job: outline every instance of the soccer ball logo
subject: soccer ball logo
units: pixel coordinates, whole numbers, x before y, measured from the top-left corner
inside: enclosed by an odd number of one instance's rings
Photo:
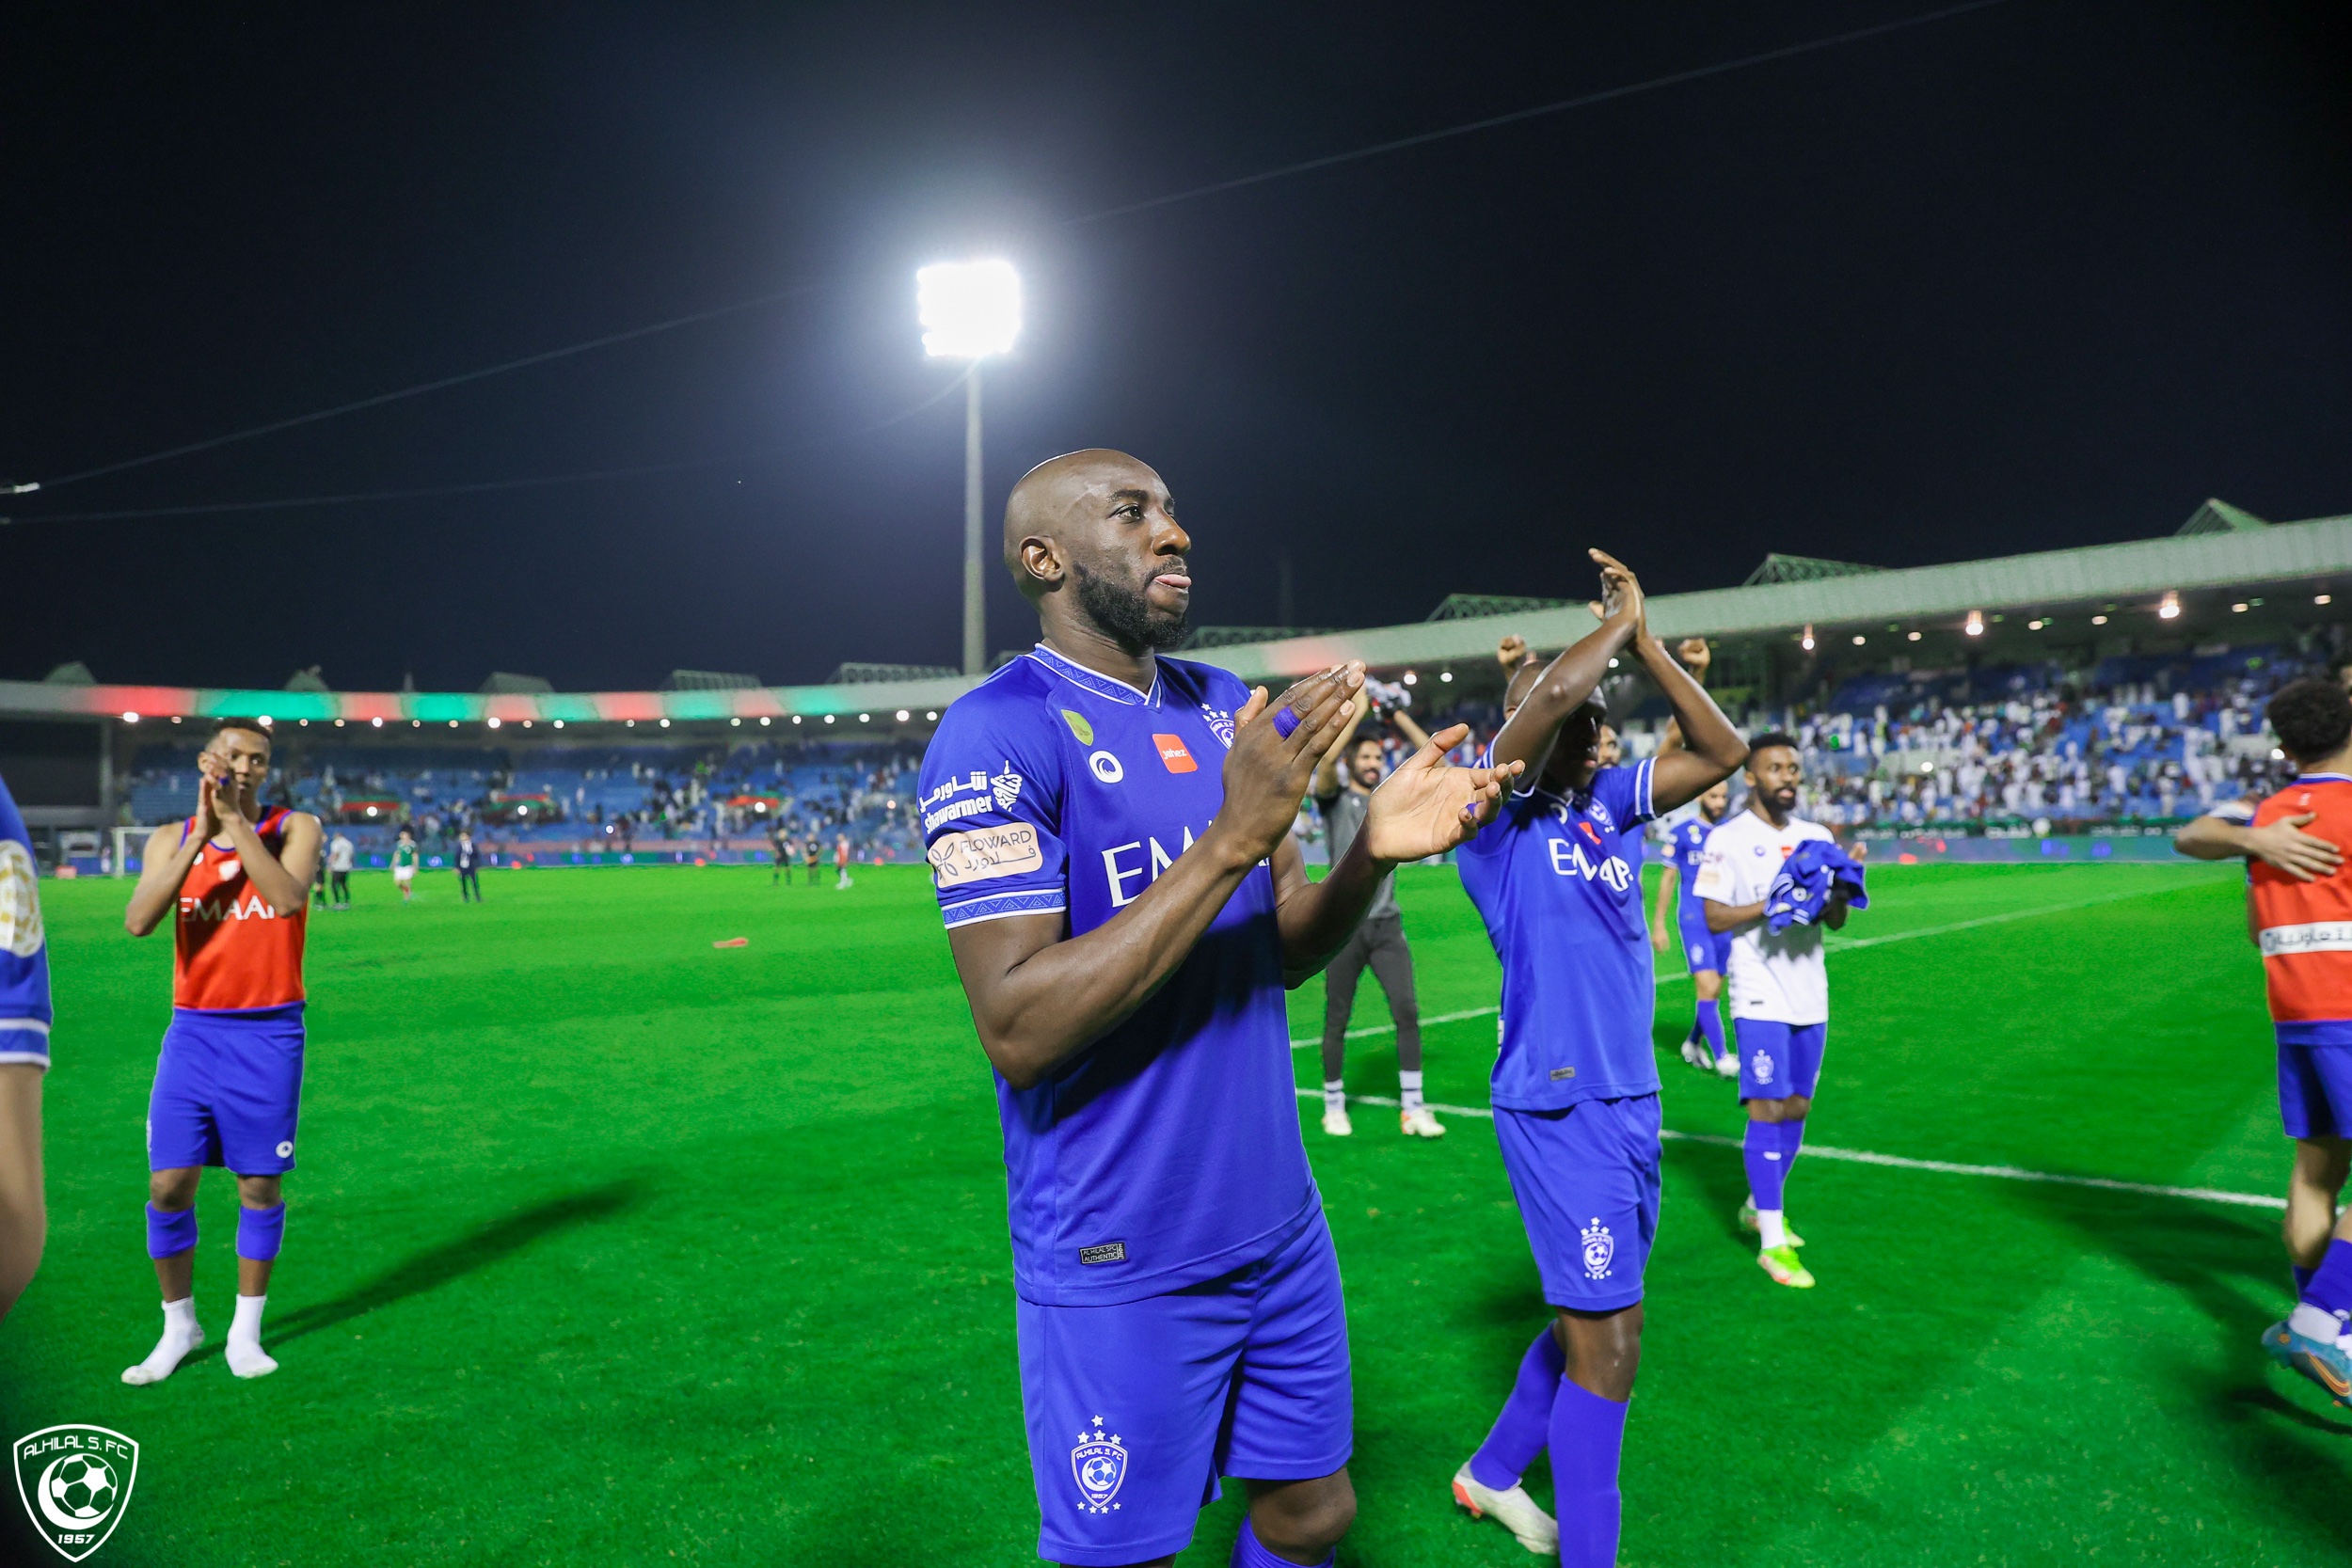
[[[72,1454],[59,1461],[52,1469],[42,1487],[49,1513],[75,1526],[86,1527],[103,1518],[116,1500],[117,1481],[108,1464],[92,1454]]]
[[[1105,1435],[1102,1417],[1094,1418],[1091,1431],[1082,1428],[1071,1454],[1072,1471],[1080,1494],[1079,1509],[1086,1513],[1103,1514],[1120,1507],[1115,1500],[1123,1480],[1129,1457],[1117,1433]]]

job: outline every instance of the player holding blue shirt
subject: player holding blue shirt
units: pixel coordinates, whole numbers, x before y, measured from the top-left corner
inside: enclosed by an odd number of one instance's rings
[[[1709,788],[1697,799],[1695,815],[1673,826],[1651,926],[1652,947],[1661,954],[1669,950],[1668,908],[1673,905],[1680,948],[1692,978],[1695,996],[1695,1020],[1681,1050],[1685,1061],[1727,1078],[1737,1078],[1739,1064],[1726,1040],[1719,1008],[1732,935],[1708,929],[1704,904],[1694,891],[1708,833],[1728,815],[1730,795],[1727,782]]]
[[[948,708],[924,761],[920,803],[930,860],[953,956],[997,1085],[1009,1175],[1019,1348],[1043,1558],[1101,1568],[1171,1561],[1222,1476],[1248,1480],[1251,1504],[1232,1561],[1251,1568],[1327,1561],[1354,1514],[1346,1330],[1336,1261],[1301,1140],[1283,990],[1312,975],[1347,939],[1391,866],[1453,847],[1489,818],[1516,769],[1452,768],[1441,758],[1467,732],[1448,729],[1382,783],[1346,855],[1313,884],[1288,832],[1317,761],[1344,730],[1362,667],[1327,669],[1272,702],[1218,668],[1157,656],[1186,634],[1188,540],[1160,476],[1124,453],[1088,450],[1041,464],[1015,486],[1004,522],[1006,563],[1040,612],[1044,641]]]
[[[38,866],[26,829],[4,781],[0,781],[0,1317],[4,1317],[37,1270],[46,1236],[40,1141],[42,1081],[48,1065],[52,1007],[44,927],[38,895]]]
[[[1596,549],[1603,578],[1602,626],[1540,670],[1526,666],[1513,675],[1489,762],[1536,770],[1459,855],[1463,886],[1480,911],[1502,966],[1501,1046],[1490,1089],[1500,1147],[1554,1318],[1525,1353],[1515,1388],[1486,1442],[1454,1477],[1454,1499],[1476,1513],[1492,1513],[1534,1552],[1557,1551],[1566,1568],[1601,1568],[1615,1561],[1619,1522],[1618,1461],[1640,1349],[1642,1275],[1659,1214],[1661,1121],[1651,1037],[1654,984],[1637,877],[1625,847],[1645,822],[1717,784],[1740,763],[1746,745],[1705,691],[1647,630],[1640,585],[1626,567]],[[1613,657],[1629,647],[1672,705],[1685,747],[1629,768],[1601,768],[1597,744],[1606,708],[1597,689]],[[1560,1520],[1545,1514],[1519,1484],[1526,1466],[1549,1447]]]

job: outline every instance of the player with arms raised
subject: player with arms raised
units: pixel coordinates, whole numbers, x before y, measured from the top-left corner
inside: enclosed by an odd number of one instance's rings
[[[1392,865],[1441,851],[1474,831],[1501,794],[1496,774],[1442,763],[1462,729],[1443,732],[1373,792],[1362,829],[1324,880],[1310,882],[1289,832],[1316,764],[1344,730],[1361,667],[1327,669],[1272,701],[1216,668],[1160,656],[1186,634],[1189,541],[1160,475],[1127,454],[1095,449],[1041,464],[1016,485],[1005,513],[1005,562],[1040,613],[1044,640],[948,708],[922,768],[920,812],[951,952],[997,1083],[1009,1175],[1018,1340],[1043,1558],[1101,1568],[1171,1561],[1221,1476],[1248,1480],[1251,1504],[1232,1560],[1248,1568],[1327,1562],[1353,1517],[1350,1372],[1338,1269],[1301,1137],[1283,991],[1311,976],[1345,942]]]
[[[203,1338],[192,1297],[197,1223],[194,1205],[202,1166],[224,1165],[235,1174],[239,1192],[238,1295],[225,1356],[238,1377],[259,1377],[277,1369],[259,1342],[267,1288],[284,1228],[281,1175],[294,1166],[305,1040],[302,964],[310,882],[321,847],[322,826],[314,816],[260,803],[272,752],[269,734],[249,721],[225,720],[199,756],[199,807],[191,820],[160,828],[151,835],[124,921],[133,936],[146,936],[171,914],[175,931],[174,1013],[163,1041],[147,1119],[151,1192],[147,1211],[149,1248],[162,1290],[166,1327],[151,1355],[122,1373],[124,1383],[161,1382]]]
[[[1661,1150],[1661,1086],[1651,1038],[1655,985],[1631,843],[1648,819],[1695,798],[1726,777],[1746,752],[1740,736],[1699,685],[1647,630],[1639,582],[1622,564],[1595,549],[1603,583],[1602,626],[1544,666],[1520,665],[1511,677],[1490,762],[1534,772],[1459,855],[1463,886],[1481,914],[1502,966],[1499,1054],[1490,1088],[1499,1143],[1553,1317],[1524,1354],[1516,1386],[1487,1439],[1454,1479],[1454,1499],[1476,1513],[1492,1514],[1530,1548],[1581,1568],[1614,1563],[1619,1531],[1618,1461],[1641,1347],[1643,1273],[1659,1217]],[[1600,736],[1606,709],[1597,687],[1613,658],[1629,648],[1670,702],[1687,745],[1631,768],[1601,766]],[[1519,1484],[1524,1469],[1549,1447],[1559,1518],[1548,1517]]]

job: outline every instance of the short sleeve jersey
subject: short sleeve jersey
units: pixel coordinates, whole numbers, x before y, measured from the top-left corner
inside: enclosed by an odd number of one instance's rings
[[[1684,898],[1694,896],[1691,892],[1699,874],[1706,841],[1713,826],[1703,816],[1693,815],[1676,824],[1671,831],[1667,847],[1667,861],[1679,874]]]
[[[29,1063],[45,1069],[49,1062],[48,1040],[53,1016],[45,929],[39,900],[38,869],[27,830],[4,781],[0,783],[0,1063]]]
[[[1727,977],[1732,996],[1732,1017],[1804,1025],[1827,1022],[1828,995],[1823,946],[1824,928],[1817,924],[1790,926],[1774,934],[1759,920],[1739,932],[1731,942]],[[1713,828],[1707,839],[1695,889],[1698,897],[1728,906],[1741,906],[1763,901],[1784,861],[1803,841],[1835,839],[1827,828],[1791,816],[1786,829],[1777,829],[1752,810],[1742,809]]]
[[[1250,871],[1173,974],[1139,1009],[1032,1088],[1016,1089],[998,1078],[1016,1291],[1041,1305],[1097,1305],[1164,1293],[1257,1261],[1289,1240],[1320,1206],[1300,1139],[1272,873],[1264,862]],[[942,918],[949,928],[1013,916],[1059,915],[1073,939],[1110,923],[1198,840],[1222,805],[1222,767],[1247,691],[1233,675],[1213,667],[1162,657],[1148,693],[1089,670],[1041,644],[949,706],[924,758],[918,804]]]
[[[1483,920],[1502,968],[1500,1049],[1490,1085],[1493,1104],[1510,1110],[1551,1111],[1586,1101],[1656,1093],[1661,1088],[1651,1039],[1655,980],[1642,911],[1638,863],[1625,848],[1651,816],[1652,761],[1598,770],[1585,792],[1564,796],[1537,788],[1511,795],[1489,824],[1456,851],[1463,886]]]
[[[2249,864],[2249,895],[2265,970],[2268,1002],[2279,1041],[2283,1044],[2352,1047],[2352,871],[2344,868],[2305,883],[2257,860]],[[2303,831],[2335,844],[2352,842],[2352,780],[2337,774],[2304,775],[2260,802],[2252,819],[2258,827],[2305,812],[2317,816]]]

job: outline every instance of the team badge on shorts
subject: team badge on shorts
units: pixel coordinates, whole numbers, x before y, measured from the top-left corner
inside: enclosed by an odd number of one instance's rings
[[[1115,1499],[1127,1469],[1128,1455],[1116,1433],[1105,1436],[1101,1417],[1094,1418],[1092,1432],[1080,1431],[1078,1444],[1070,1451],[1073,1477],[1081,1494],[1081,1511],[1098,1515],[1118,1509]]]
[[[1612,1232],[1596,1216],[1581,1233],[1582,1260],[1588,1278],[1597,1281],[1609,1278],[1613,1261],[1614,1243]]]
[[[1758,1084],[1768,1084],[1772,1081],[1775,1062],[1769,1053],[1759,1050],[1752,1053],[1752,1069]]]
[[[11,1447],[19,1495],[42,1538],[68,1560],[77,1562],[96,1552],[108,1539],[122,1517],[135,1480],[139,1444],[116,1432],[95,1426],[71,1424],[49,1427],[19,1439]]]

